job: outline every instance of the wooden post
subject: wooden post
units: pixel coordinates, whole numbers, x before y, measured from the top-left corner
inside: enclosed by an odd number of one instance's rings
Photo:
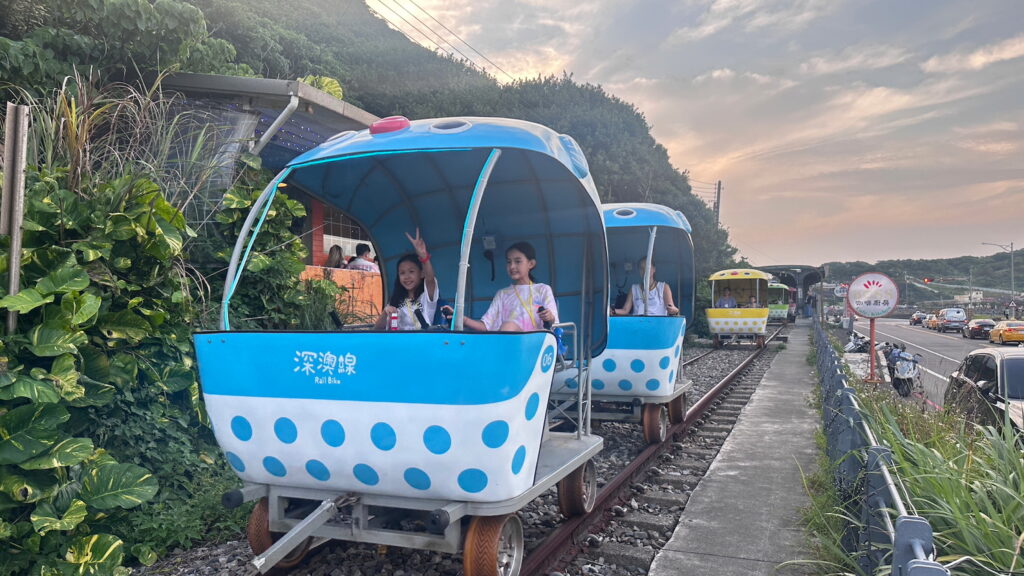
[[[29,112],[29,107],[8,102],[6,112],[6,125],[4,155],[4,173],[2,197],[2,209],[0,209],[0,234],[7,234],[11,236],[8,268],[9,280],[8,296],[19,292],[23,217],[24,213],[24,192]],[[6,326],[8,335],[15,333],[17,322],[17,312],[8,309]]]

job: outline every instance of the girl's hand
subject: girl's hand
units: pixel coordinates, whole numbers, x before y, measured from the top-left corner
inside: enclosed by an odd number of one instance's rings
[[[428,255],[426,243],[420,236],[420,232],[417,226],[415,238],[406,232],[405,234],[413,246],[418,257],[424,258]]]
[[[552,311],[546,308],[544,310],[539,312],[538,315],[543,321],[548,322],[554,322],[555,317]]]
[[[667,308],[668,315],[675,316],[679,314],[679,310],[676,306],[670,305]]]
[[[387,317],[394,313],[395,313],[399,310],[398,309],[392,306],[388,305],[386,305],[383,310],[381,316],[383,317]]]

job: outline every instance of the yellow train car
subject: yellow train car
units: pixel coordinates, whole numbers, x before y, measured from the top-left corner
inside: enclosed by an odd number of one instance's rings
[[[713,306],[706,310],[709,327],[715,347],[719,347],[725,338],[737,340],[750,338],[759,347],[764,347],[769,313],[767,298],[771,275],[754,269],[729,269],[714,273],[707,279],[711,282],[712,302]]]

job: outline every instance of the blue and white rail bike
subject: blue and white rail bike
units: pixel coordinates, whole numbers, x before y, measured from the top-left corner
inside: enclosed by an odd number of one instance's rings
[[[590,371],[591,415],[593,419],[640,421],[646,442],[657,443],[665,439],[669,425],[683,421],[686,410],[685,390],[688,386],[683,377],[680,360],[687,323],[694,315],[694,263],[690,224],[681,212],[656,204],[633,203],[629,204],[606,204],[602,208],[608,239],[611,289],[618,292],[617,300],[623,300],[632,292],[630,314],[609,317],[608,346],[600,356],[595,357]],[[580,380],[572,369],[555,374],[552,398],[560,412],[575,413],[575,396],[580,386]],[[680,313],[670,316],[647,298],[661,299],[665,284],[669,287]],[[656,279],[650,276],[651,267],[644,264],[653,261]],[[656,285],[654,291],[640,290],[640,286]],[[614,302],[613,307],[621,307],[623,302]],[[657,308],[657,314],[648,311]]]
[[[254,205],[232,255],[223,301],[221,330],[194,335],[204,396],[218,442],[233,469],[245,482],[243,489],[224,495],[228,505],[258,499],[247,532],[259,571],[298,563],[309,548],[333,539],[464,554],[465,575],[518,575],[524,554],[523,528],[515,511],[556,483],[563,511],[571,515],[590,511],[597,491],[592,457],[603,447],[583,414],[573,432],[546,431],[546,410],[554,372],[584,367],[583,383],[589,358],[603,351],[607,337],[607,250],[597,194],[584,156],[573,139],[531,122],[492,118],[458,118],[413,121],[392,116],[361,132],[343,133],[292,161],[269,185]],[[242,281],[253,242],[279,188],[290,191],[301,191],[348,214],[369,232],[382,263],[384,287],[408,244],[403,232],[418,228],[429,241],[440,288],[455,305],[451,322],[428,330],[401,332],[345,329],[335,332],[232,331],[231,296]],[[508,283],[493,273],[493,254],[517,241],[530,241],[538,251],[536,277],[552,287],[573,364],[557,359],[559,343],[551,330],[512,333],[463,331],[464,317],[481,317],[496,291]]]

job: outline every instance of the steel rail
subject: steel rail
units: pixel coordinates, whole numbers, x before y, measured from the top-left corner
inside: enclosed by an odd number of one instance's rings
[[[681,433],[703,416],[716,398],[765,350],[766,346],[757,349],[710,390],[694,405],[688,409],[683,421],[672,426],[661,443],[648,446],[618,474],[598,492],[593,509],[590,513],[565,520],[534,549],[525,559],[521,573],[532,575],[545,573],[570,549],[589,534],[589,528],[600,520],[611,506],[620,500],[624,491],[651,466],[658,455],[669,449],[677,434]],[[766,341],[766,345],[780,333],[783,327],[779,327]],[[692,362],[713,352],[713,350],[686,362]]]

